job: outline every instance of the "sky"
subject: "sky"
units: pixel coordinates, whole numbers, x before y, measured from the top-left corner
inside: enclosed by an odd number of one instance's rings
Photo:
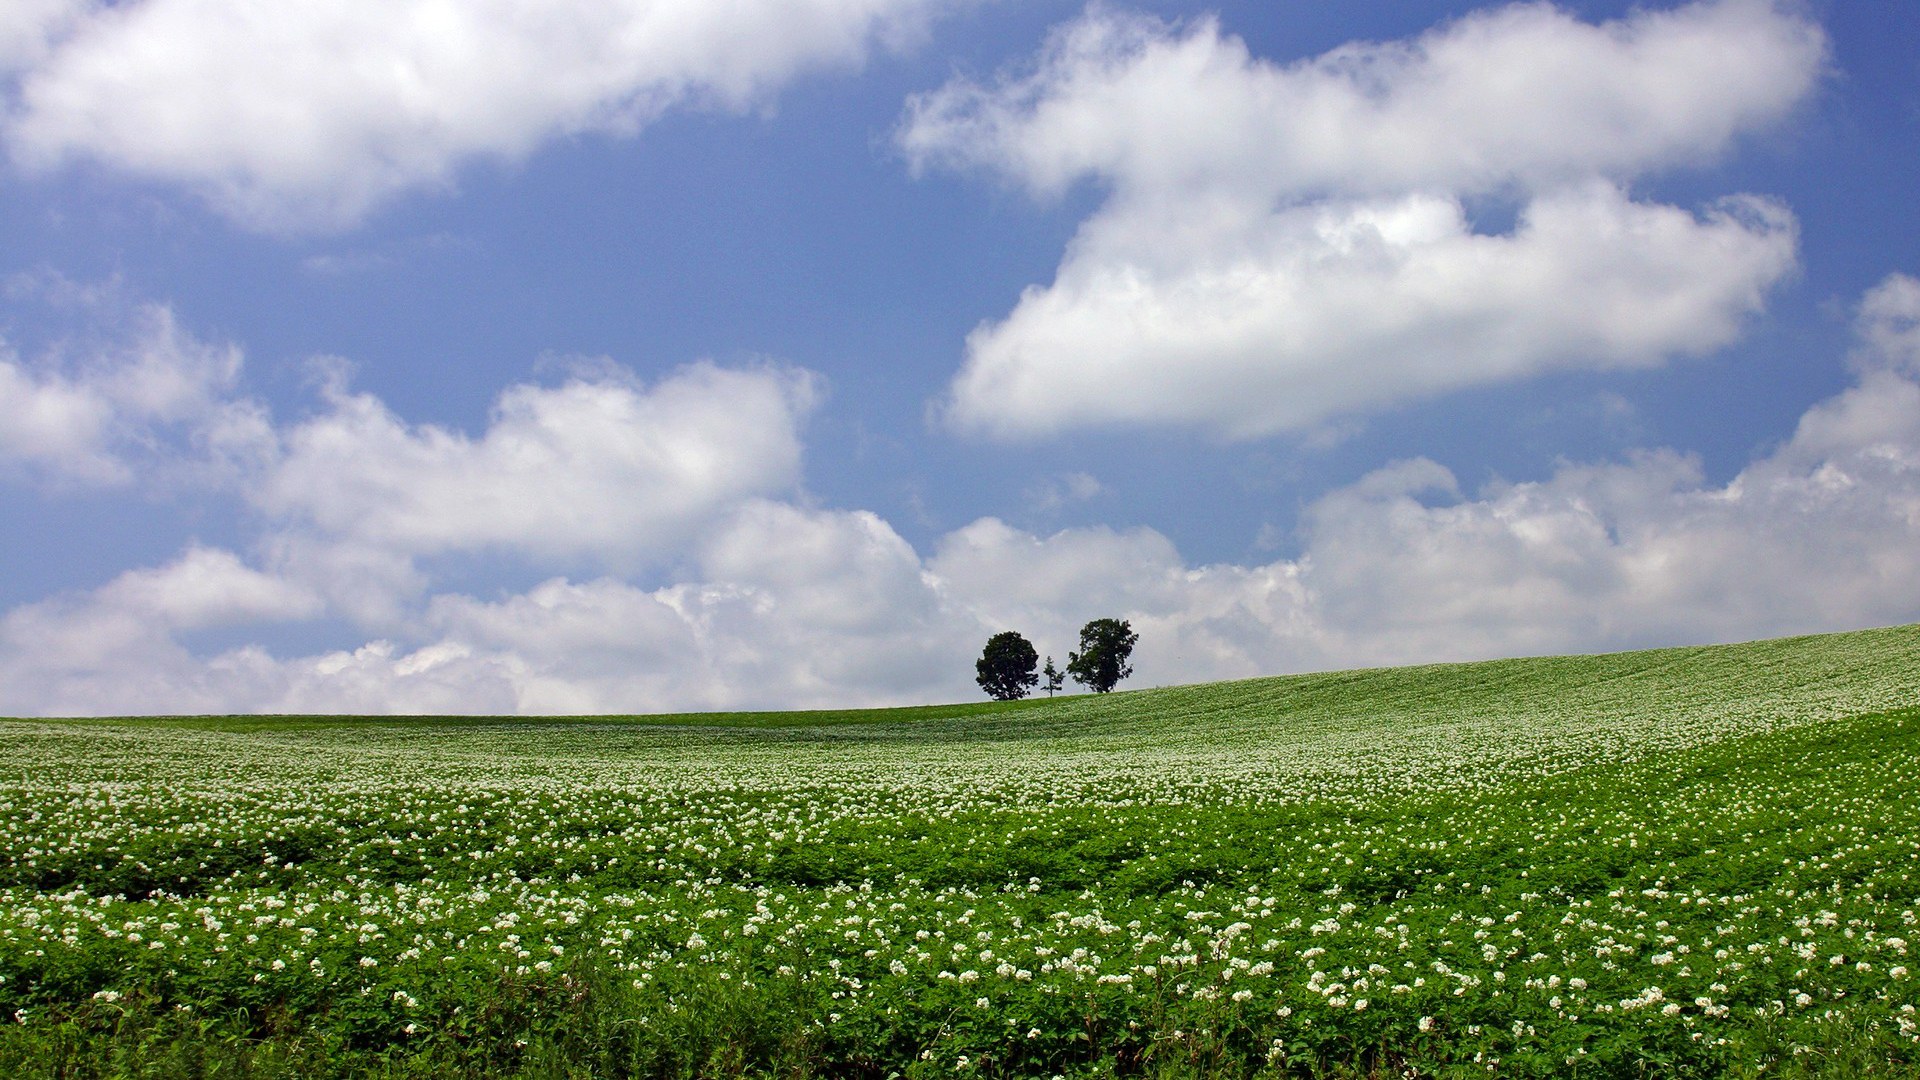
[[[1481,4],[1412,0],[1319,4],[947,0],[286,0],[15,0],[0,24],[0,715],[243,712],[592,713],[909,704],[977,699],[972,663],[991,634],[1016,629],[1062,666],[1086,620],[1125,617],[1140,635],[1128,688],[1341,668],[1733,641],[1920,621],[1920,23],[1904,0]]]

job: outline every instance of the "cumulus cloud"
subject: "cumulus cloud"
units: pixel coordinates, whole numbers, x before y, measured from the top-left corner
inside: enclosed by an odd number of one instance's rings
[[[1069,504],[1090,500],[1104,493],[1107,489],[1097,478],[1088,473],[1075,471],[1045,478],[1029,486],[1024,493],[1024,498],[1033,510],[1044,513],[1054,511]]]
[[[1762,308],[1766,288],[1793,267],[1796,229],[1786,208],[1765,199],[1731,198],[1701,214],[1632,202],[1611,185],[1597,184],[1538,197],[1527,206],[1511,235],[1473,233],[1458,199],[1416,195],[1391,202],[1327,204],[1210,223],[1219,232],[1195,244],[1166,246],[1159,221],[1105,215],[1089,223],[1050,288],[1028,290],[1010,316],[968,336],[966,366],[954,382],[948,419],[962,428],[1002,436],[1039,436],[1069,427],[1119,423],[1180,423],[1244,438],[1305,429],[1329,417],[1553,368],[1649,366],[1675,353],[1703,353],[1735,340],[1744,317]]]
[[[1920,375],[1920,279],[1897,273],[1890,276],[1867,293],[1860,306],[1858,324],[1861,347],[1854,356],[1857,365],[1869,371],[1882,368],[1900,371],[1910,375]]]
[[[971,663],[989,633],[1016,628],[1060,661],[1089,617],[1126,617],[1142,637],[1132,684],[1145,686],[1323,668],[1656,646],[1831,630],[1920,620],[1920,379],[1910,351],[1920,288],[1896,275],[1866,294],[1858,309],[1855,383],[1806,411],[1790,435],[1723,484],[1708,483],[1696,458],[1652,448],[1614,461],[1562,464],[1544,479],[1467,491],[1444,465],[1421,457],[1388,464],[1308,505],[1291,555],[1260,565],[1192,565],[1155,529],[1074,528],[1041,535],[987,517],[946,535],[922,554],[873,513],[810,507],[756,493],[733,498],[689,532],[662,584],[619,575],[554,576],[520,592],[482,597],[450,589],[407,559],[308,531],[303,555],[278,538],[251,564],[224,550],[193,548],[165,567],[129,572],[91,592],[25,605],[0,617],[0,713],[76,713],[128,711],[609,712],[908,703],[972,698]],[[388,625],[337,651],[282,657],[257,644],[210,654],[195,651],[196,634],[342,614],[367,596],[328,590],[328,576],[357,577]]]
[[[1392,463],[1311,503],[1302,521],[1298,555],[1263,565],[1188,566],[1167,539],[1152,530],[1075,529],[1040,537],[988,519],[948,535],[928,563],[953,599],[988,624],[1033,628],[1044,649],[1070,646],[1080,619],[1119,612],[1142,634],[1137,683],[1172,683],[1310,669],[1595,651],[1837,630],[1920,620],[1920,419],[1920,385],[1910,367],[1908,279],[1895,277],[1868,295],[1860,317],[1859,382],[1805,412],[1791,437],[1722,485],[1708,484],[1696,457],[1671,450],[1642,451],[1615,462],[1561,465],[1546,479],[1465,492],[1450,469],[1422,458]]]
[[[1376,663],[1589,650],[1696,641],[1716,641],[1911,621],[1920,615],[1920,573],[1907,556],[1920,531],[1920,386],[1891,376],[1874,379],[1807,414],[1797,438],[1723,487],[1703,486],[1697,460],[1671,452],[1647,453],[1621,464],[1562,467],[1547,481],[1500,487],[1463,501],[1426,506],[1411,493],[1340,493],[1316,505],[1309,526],[1309,577],[1319,598],[1327,653]],[[1897,433],[1885,421],[1898,409],[1907,413]]]
[[[197,712],[222,710],[253,699],[233,680],[224,660],[196,657],[180,640],[182,635],[211,628],[302,620],[321,614],[320,599],[303,588],[246,566],[233,552],[193,546],[166,566],[128,571],[88,594],[58,597],[18,607],[0,617],[0,685],[7,687],[4,710],[25,713]]]
[[[520,594],[489,600],[452,592],[434,595],[397,635],[322,654],[281,658],[253,645],[198,659],[181,643],[182,631],[252,611],[257,618],[316,614],[316,593],[284,577],[246,569],[229,554],[192,553],[171,568],[130,573],[89,594],[15,609],[0,627],[0,712],[45,714],[172,711],[573,713],[876,704],[961,696],[969,688],[955,663],[984,633],[966,612],[949,607],[910,546],[885,523],[867,512],[817,511],[752,499],[700,543],[700,571],[675,584],[650,589],[619,578],[549,579]]]
[[[1562,465],[1546,481],[1498,485],[1463,498],[1451,473],[1431,461],[1402,462],[1317,502],[1307,517],[1300,568],[1314,591],[1320,655],[1383,663],[1727,640],[1905,622],[1920,618],[1920,566],[1909,555],[1920,538],[1920,387],[1911,368],[1912,279],[1897,274],[1868,293],[1857,313],[1859,382],[1804,413],[1791,437],[1722,486],[1705,484],[1698,460],[1671,450],[1645,451],[1618,463]]]
[[[811,373],[770,364],[743,369],[693,363],[648,386],[619,366],[606,364],[554,386],[520,384],[503,391],[479,435],[404,421],[373,395],[351,392],[340,375],[325,384],[317,412],[295,423],[277,423],[265,406],[241,392],[242,353],[235,345],[206,343],[184,329],[166,305],[144,304],[113,312],[116,301],[87,294],[72,301],[89,311],[103,309],[101,332],[53,344],[29,360],[0,342],[0,473],[52,487],[144,486],[150,490],[189,484],[239,493],[274,530],[267,544],[282,566],[303,569],[347,610],[386,620],[407,585],[423,583],[411,560],[450,553],[502,553],[538,564],[588,561],[625,570],[678,556],[693,536],[748,498],[791,492],[801,478],[801,425],[820,395],[820,382]]]
[[[1163,535],[1145,526],[1120,531],[1103,526],[1068,529],[1043,537],[1013,527],[995,518],[984,518],[947,535],[939,543],[928,565],[949,595],[979,612],[983,621],[1006,628],[1031,626],[1044,638],[1057,636],[1041,626],[1061,630],[1078,628],[1073,612],[1141,611],[1162,605],[1154,600],[1176,589],[1185,568],[1174,545]]]
[[[174,629],[196,629],[242,623],[296,619],[319,614],[319,600],[303,588],[249,568],[230,552],[196,546],[188,549],[179,559],[159,569],[127,571],[94,595],[100,609],[131,613]]]
[[[545,675],[530,640],[483,629],[501,621],[454,616],[495,606],[525,615],[556,595],[553,588],[487,604],[446,593],[431,557],[452,554],[504,555],[516,568],[591,567],[631,573],[710,565],[726,586],[659,596],[621,584],[670,621],[679,637],[623,626],[621,673],[646,669],[633,656],[657,649],[672,679],[638,700],[730,701],[717,686],[759,684],[747,663],[681,663],[674,641],[695,641],[694,623],[747,622],[776,594],[795,642],[807,623],[851,618],[852,593],[819,594],[859,580],[861,560],[838,541],[865,530],[878,552],[913,564],[911,548],[870,515],[820,517],[763,499],[797,491],[802,450],[799,428],[821,393],[817,376],[774,364],[732,369],[696,362],[648,384],[612,362],[582,369],[561,384],[510,386],[477,434],[405,422],[374,396],[351,391],[338,364],[309,417],[283,424],[239,390],[241,351],[195,340],[163,305],[120,305],[116,290],[53,282],[16,282],[14,292],[75,313],[97,331],[56,341],[33,360],[0,358],[0,465],[20,479],[69,486],[139,483],[149,490],[181,475],[204,481],[193,494],[236,497],[251,506],[252,559],[194,546],[173,564],[128,573],[97,589],[15,608],[0,647],[0,677],[14,688],[0,708],[47,712],[225,708],[264,711],[338,707],[379,711],[465,707],[550,710],[569,700],[616,708],[633,678],[586,679],[581,656],[564,657],[577,689]],[[207,628],[253,626],[271,638],[274,623],[322,619],[384,636],[340,652],[284,659],[254,645],[203,658],[193,650]],[[798,649],[724,644],[715,649],[761,653],[764,665],[799,671],[821,660]],[[866,647],[814,682],[844,689],[847,671],[876,655]],[[769,694],[800,689],[796,682],[767,679]],[[836,558],[847,564],[837,578],[826,567]]]
[[[867,512],[809,510],[786,504],[753,500],[703,542],[695,579],[651,590],[611,578],[582,583],[553,579],[519,596],[489,603],[458,595],[435,600],[430,621],[445,638],[479,654],[513,656],[522,667],[515,686],[519,710],[539,712],[582,712],[655,708],[790,708],[892,703],[960,692],[951,660],[971,647],[980,627],[965,613],[945,605],[912,548],[886,522]]]
[[[800,370],[771,367],[735,371],[703,363],[684,368],[649,388],[617,371],[572,379],[557,387],[518,385],[501,394],[487,429],[476,438],[435,426],[408,425],[374,396],[330,388],[324,412],[285,431],[281,455],[250,493],[256,506],[275,519],[365,548],[416,555],[495,550],[548,559],[590,557],[625,565],[673,554],[700,526],[749,496],[781,492],[798,482],[801,454],[798,426],[817,398],[816,379]]]
[[[30,359],[0,342],[0,469],[54,484],[86,486],[124,485],[141,476],[230,475],[261,453],[268,433],[263,409],[235,393],[242,361],[237,347],[205,343],[182,329],[169,306],[146,303],[125,316],[125,326],[101,341],[61,343]]]
[[[51,45],[88,9],[90,0],[11,0],[0,12],[0,77],[42,61]]]
[[[19,67],[5,135],[15,160],[39,168],[83,158],[195,189],[241,221],[274,229],[345,226],[399,191],[448,185],[461,164],[476,158],[517,159],[553,138],[583,133],[630,133],[679,103],[741,109],[765,102],[781,85],[810,70],[858,66],[875,46],[898,46],[915,37],[942,5],[938,0],[793,0],[710,3],[703,0],[500,0],[483,4],[448,4],[425,0],[290,0],[265,6],[238,0],[139,0],[129,3],[35,1],[0,19],[0,63]]]
[[[1826,42],[1819,28],[1769,0],[1711,0],[1595,26],[1542,3],[1479,12],[1405,42],[1356,43],[1284,67],[1258,58],[1210,17],[1181,26],[1098,7],[1053,34],[1033,70],[988,87],[963,79],[912,101],[900,141],[915,163],[976,166],[1004,173],[1039,193],[1057,193],[1078,180],[1097,177],[1130,197],[1178,195],[1196,187],[1298,197],[1328,191],[1377,196],[1424,188],[1479,193],[1518,183],[1531,187],[1715,158],[1739,133],[1776,118],[1810,92],[1825,64]]]
[[[1784,205],[1735,195],[1695,212],[1630,199],[1624,185],[1646,173],[1716,158],[1742,133],[1779,119],[1812,90],[1826,64],[1821,30],[1778,5],[1757,0],[1710,0],[1593,27],[1543,4],[1478,13],[1407,42],[1351,45],[1286,67],[1257,58],[1210,19],[1179,27],[1097,8],[1055,34],[1033,70],[986,87],[963,79],[912,101],[898,139],[915,167],[985,168],[1044,196],[1089,179],[1105,185],[1108,199],[1073,240],[1051,285],[1028,288],[1012,313],[973,332],[944,414],[960,430],[1026,438],[1099,423],[1175,423],[1241,438],[1303,429],[1328,418],[1555,367],[1642,365],[1725,346],[1794,263],[1795,225]],[[1490,201],[1514,206],[1517,224],[1509,231],[1481,230],[1472,208]]]

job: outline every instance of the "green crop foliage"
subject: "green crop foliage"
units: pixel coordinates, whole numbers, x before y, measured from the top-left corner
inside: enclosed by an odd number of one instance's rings
[[[187,718],[0,722],[0,1076],[1920,1076],[1920,685],[1920,627],[1721,647],[1341,673],[1011,703],[843,713],[644,718]]]

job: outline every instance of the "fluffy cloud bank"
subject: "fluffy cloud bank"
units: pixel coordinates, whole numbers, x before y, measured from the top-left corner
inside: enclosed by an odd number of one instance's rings
[[[1644,365],[1725,346],[1795,262],[1796,224],[1784,205],[1757,196],[1731,196],[1696,212],[1632,200],[1625,185],[1653,172],[1715,159],[1741,134],[1779,119],[1809,94],[1825,67],[1826,41],[1818,26],[1767,0],[1712,0],[1594,27],[1543,4],[1474,14],[1408,42],[1352,45],[1285,67],[1257,58],[1210,19],[1179,27],[1098,8],[1056,33],[1032,70],[985,87],[963,79],[912,101],[898,139],[916,167],[983,168],[1044,196],[1090,179],[1107,189],[1106,204],[1080,228],[1051,285],[1029,287],[1011,314],[974,331],[944,412],[956,428],[1003,437],[1037,437],[1076,427],[1121,423],[1181,424],[1240,438],[1306,429],[1319,422],[1469,385],[1557,368]],[[1512,229],[1481,229],[1475,213],[1491,205],[1515,210]]]
[[[167,306],[144,304],[111,319],[119,325],[102,341],[80,350],[58,348],[27,358],[0,340],[0,475],[11,474],[58,486],[123,486],[143,472],[150,480],[188,472],[224,474],[236,469],[265,435],[265,421],[258,407],[233,395],[241,367],[241,352],[232,346],[204,343],[181,330]],[[80,302],[95,308],[112,308],[112,301],[86,296]]]
[[[988,517],[948,534],[923,555],[873,513],[808,507],[752,484],[719,489],[683,522],[675,570],[655,586],[615,573],[553,576],[519,593],[483,598],[441,588],[407,560],[450,543],[435,530],[322,528],[306,509],[271,521],[277,532],[253,557],[196,546],[162,568],[131,571],[95,590],[25,605],[0,616],[0,712],[359,711],[583,712],[904,703],[973,698],[970,663],[988,633],[1015,626],[1058,659],[1089,616],[1128,617],[1142,636],[1135,686],[1318,668],[1592,650],[1818,631],[1920,620],[1920,301],[1920,281],[1896,274],[1859,303],[1853,386],[1807,410],[1790,437],[1721,486],[1705,483],[1698,462],[1672,450],[1649,450],[1619,461],[1564,465],[1544,480],[1465,492],[1445,466],[1423,458],[1394,463],[1315,501],[1303,519],[1298,554],[1263,565],[1188,565],[1169,539],[1151,529],[1078,528],[1040,536]],[[335,425],[340,452],[402,440],[399,467],[424,487],[441,482],[445,460],[492,460],[492,444],[528,440],[561,490],[605,465],[591,456],[556,456],[504,405],[486,434],[474,439],[405,426],[370,401],[307,422]],[[614,415],[639,434],[646,405],[679,394],[758,400],[791,428],[804,412],[792,373],[692,368],[647,390],[621,382],[597,384],[589,398],[627,401]],[[385,628],[340,651],[280,657],[262,646],[196,650],[197,636],[323,618]],[[471,523],[475,543],[510,544],[531,565],[578,556],[519,533],[508,524]],[[398,484],[373,486],[361,504],[369,521],[406,520]],[[579,389],[510,390],[562,410]],[[391,581],[359,561],[371,549],[403,564]],[[696,413],[715,431],[729,431],[720,412]],[[317,557],[289,558],[289,536]],[[783,465],[767,483],[791,483]]]
[[[236,491],[284,532],[341,547],[407,558],[466,552],[499,552],[535,559],[568,559],[628,568],[678,556],[689,537],[748,498],[792,491],[801,479],[801,423],[817,402],[821,383],[811,373],[771,364],[737,370],[693,363],[648,386],[617,365],[584,370],[556,386],[517,384],[500,393],[486,428],[477,436],[435,426],[407,424],[371,394],[352,392],[339,365],[329,374],[313,416],[277,426],[265,405],[242,393],[240,349],[201,341],[180,327],[170,307],[144,303],[119,316],[112,301],[89,296],[81,304],[115,326],[100,342],[58,345],[28,359],[0,343],[0,473],[60,486],[113,486],[190,477]]]
[[[514,159],[555,137],[591,132],[628,134],[681,102],[739,110],[764,101],[779,87],[808,70],[857,66],[875,46],[897,46],[916,36],[942,5],[938,0],[758,0],[714,4],[703,0],[505,0],[482,4],[448,4],[425,0],[287,0],[265,6],[240,0],[31,0],[0,15],[0,77],[15,69],[4,135],[16,161],[36,168],[83,158],[193,188],[242,221],[274,229],[343,226],[401,190],[447,185],[462,164],[476,158]]]
[[[256,506],[278,519],[370,547],[416,555],[495,549],[553,557],[583,556],[628,563],[675,554],[690,533],[748,496],[791,489],[799,480],[801,449],[797,424],[816,400],[816,381],[806,373],[785,369],[730,370],[697,363],[648,388],[616,371],[551,387],[520,385],[501,394],[486,432],[476,439],[444,428],[408,426],[373,396],[329,389],[326,411],[287,430],[278,457],[251,493]]]

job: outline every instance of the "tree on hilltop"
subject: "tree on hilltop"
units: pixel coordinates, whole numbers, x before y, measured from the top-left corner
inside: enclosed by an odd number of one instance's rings
[[[1048,655],[1042,672],[1044,679],[1042,685],[1050,698],[1063,687],[1064,673],[1056,667],[1052,658]]]
[[[1131,630],[1129,621],[1105,618],[1089,621],[1081,630],[1079,652],[1069,652],[1067,674],[1096,693],[1110,692],[1118,682],[1132,674],[1129,659],[1139,636]]]
[[[999,700],[1016,700],[1024,697],[1039,680],[1036,670],[1039,658],[1034,646],[1018,632],[1006,631],[994,635],[988,640],[976,665],[977,683],[992,697]]]

